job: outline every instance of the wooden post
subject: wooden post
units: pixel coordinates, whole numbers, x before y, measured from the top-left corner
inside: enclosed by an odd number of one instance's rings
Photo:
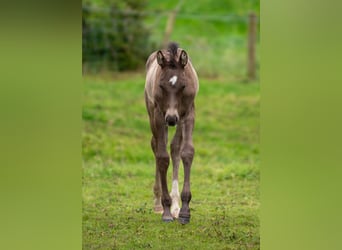
[[[173,30],[174,24],[176,17],[177,14],[180,9],[181,6],[183,2],[183,0],[180,0],[177,5],[175,9],[169,14],[165,30],[162,46],[162,48],[166,48],[168,43],[169,43],[171,34]]]
[[[256,79],[256,43],[257,23],[257,18],[255,13],[251,12],[249,15],[248,26],[248,60],[247,71],[248,81],[252,81]]]

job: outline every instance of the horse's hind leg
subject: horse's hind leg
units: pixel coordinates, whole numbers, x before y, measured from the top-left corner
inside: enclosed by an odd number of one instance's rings
[[[163,213],[163,207],[161,201],[162,190],[161,189],[160,175],[157,164],[156,166],[155,181],[153,189],[154,195],[154,212],[159,213]],[[156,153],[156,139],[153,137],[152,136],[151,143],[151,147],[154,153],[155,155]]]
[[[171,213],[173,217],[178,218],[178,217],[180,209],[179,203],[180,205],[180,198],[178,185],[178,173],[181,156],[180,158],[180,151],[182,139],[182,130],[181,125],[180,123],[177,127],[176,133],[171,143],[171,153],[173,168],[172,189],[171,193],[170,194],[172,201],[171,209]]]

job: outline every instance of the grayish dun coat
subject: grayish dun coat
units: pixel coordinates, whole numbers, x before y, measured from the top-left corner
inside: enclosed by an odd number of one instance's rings
[[[178,47],[176,43],[170,43],[167,49],[154,52],[150,55],[146,63],[147,73],[145,87],[145,98],[146,106],[149,116],[152,135],[151,146],[155,156],[156,164],[156,171],[154,189],[154,211],[161,212],[163,221],[172,221],[177,217],[182,224],[189,223],[190,219],[190,212],[189,203],[191,199],[190,182],[190,170],[194,155],[194,148],[192,138],[195,116],[195,109],[194,100],[199,88],[199,84],[197,74],[186,52]],[[169,166],[170,158],[167,150],[168,132],[168,126],[177,126],[176,131],[171,143],[171,155],[173,166],[173,177],[171,194],[168,192],[167,179],[167,171]],[[182,160],[184,168],[184,182],[181,195],[182,207],[179,207],[178,172],[180,160]]]

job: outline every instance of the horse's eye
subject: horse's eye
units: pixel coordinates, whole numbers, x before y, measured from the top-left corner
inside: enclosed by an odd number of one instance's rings
[[[181,87],[181,91],[182,89],[183,91],[186,86],[184,83]]]
[[[165,87],[161,84],[159,84],[159,87],[163,90],[165,90]]]

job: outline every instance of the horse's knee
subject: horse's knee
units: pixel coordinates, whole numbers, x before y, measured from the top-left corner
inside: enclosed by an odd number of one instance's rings
[[[171,146],[171,154],[174,155],[179,154],[180,150],[180,146],[178,141],[172,141]]]
[[[168,166],[169,166],[170,158],[168,154],[169,153],[165,153],[161,154],[157,154],[156,157],[158,167],[159,167],[163,170],[167,170]]]
[[[181,157],[183,161],[183,162],[187,163],[191,163],[193,159],[195,151],[193,146],[190,144],[184,146],[182,151],[181,153]]]

